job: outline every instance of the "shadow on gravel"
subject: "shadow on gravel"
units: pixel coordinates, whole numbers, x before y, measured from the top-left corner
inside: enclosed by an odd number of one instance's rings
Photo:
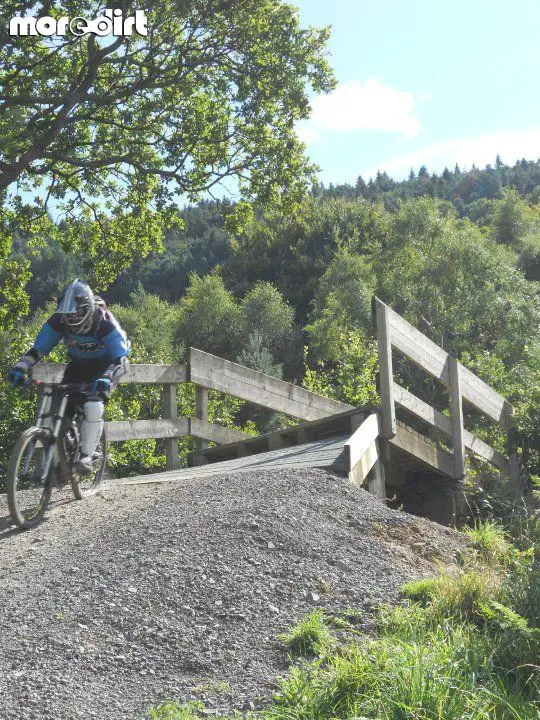
[[[6,516],[0,517],[0,542],[10,536],[20,531],[13,523],[13,522],[9,514]]]
[[[0,517],[0,542],[18,533],[27,531],[21,529],[14,524],[10,515],[8,514]],[[64,498],[52,501],[50,504],[44,519],[40,524],[47,523],[50,518],[50,513],[55,511],[54,510],[63,506],[72,504],[76,502],[75,498],[71,497],[69,498]]]

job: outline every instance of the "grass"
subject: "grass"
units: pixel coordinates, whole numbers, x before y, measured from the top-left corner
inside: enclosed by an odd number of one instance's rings
[[[471,550],[484,566],[493,567],[506,567],[512,561],[512,546],[508,540],[507,534],[503,526],[499,522],[479,521],[471,528],[465,529],[464,531],[471,541]],[[470,563],[472,559],[469,552],[468,562]]]
[[[195,701],[185,704],[179,704],[172,702],[162,704],[151,709],[149,713],[149,720],[197,720],[201,717],[201,713],[204,708],[204,703]]]
[[[206,682],[195,686],[191,690],[193,694],[207,693],[216,695],[225,694],[232,694],[232,687],[227,681],[210,679]]]
[[[295,656],[303,656],[307,657],[311,656],[324,654],[329,650],[332,643],[332,636],[329,628],[325,620],[325,613],[321,610],[316,610],[308,615],[303,619],[295,623],[289,631],[278,636],[290,653]]]
[[[286,676],[279,681],[279,690],[264,711],[246,715],[252,720],[511,720],[540,720],[540,564],[534,544],[520,550],[497,524],[483,523],[470,530],[471,545],[458,571],[407,584],[402,588],[403,602],[394,608],[380,607],[373,636],[358,633],[353,622],[358,619],[351,611],[341,617],[327,616],[319,609],[298,622],[279,638],[294,659]],[[151,720],[192,720],[196,715],[154,715]],[[339,629],[339,642],[332,634]]]

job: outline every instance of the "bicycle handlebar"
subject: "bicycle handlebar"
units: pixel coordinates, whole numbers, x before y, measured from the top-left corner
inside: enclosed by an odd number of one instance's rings
[[[84,393],[86,392],[91,393],[91,383],[55,383],[51,386],[58,391],[62,392],[77,391]],[[30,373],[29,375],[20,387],[26,388],[33,384],[38,386],[47,384],[42,381],[33,379]]]

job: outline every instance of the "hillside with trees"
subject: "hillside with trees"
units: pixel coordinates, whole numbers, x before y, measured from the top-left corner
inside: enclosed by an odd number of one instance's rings
[[[279,377],[297,381],[318,392],[355,405],[378,399],[375,381],[377,354],[372,332],[371,299],[376,294],[515,404],[518,410],[522,465],[528,476],[539,473],[539,390],[540,386],[538,260],[540,242],[539,163],[523,161],[511,168],[498,163],[496,168],[449,173],[442,183],[421,171],[400,184],[378,178],[363,189],[364,195],[352,195],[352,187],[316,188],[291,213],[276,209],[257,213],[241,233],[229,234],[223,216],[227,214],[222,203],[206,201],[184,208],[177,224],[184,227],[163,232],[163,250],[135,260],[111,282],[103,295],[132,337],[134,362],[183,362],[187,346],[194,346]],[[27,286],[33,312],[19,352],[45,317],[43,310],[63,283],[86,268],[92,259],[62,250],[62,235],[70,232],[67,224],[57,227],[57,236],[38,248],[20,236],[14,237],[13,260],[29,263],[32,278]],[[146,471],[164,465],[160,442],[129,443],[117,451],[116,467],[121,474]],[[124,388],[108,409],[111,417],[153,417],[160,413],[158,391],[147,388],[136,392]],[[215,396],[213,412],[250,432],[268,431],[281,419]],[[26,413],[20,413],[21,402],[11,390],[4,390],[5,457]],[[434,384],[403,362],[398,365],[404,384],[431,402],[445,406]],[[497,446],[501,441],[493,429],[478,421],[477,430]],[[180,401],[187,415],[195,400],[188,385]],[[499,180],[496,193],[487,190],[494,173]],[[183,441],[185,453],[191,449],[190,441]]]

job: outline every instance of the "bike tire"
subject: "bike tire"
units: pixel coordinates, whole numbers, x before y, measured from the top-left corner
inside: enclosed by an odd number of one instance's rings
[[[18,470],[25,451],[31,443],[41,440],[44,447],[48,448],[52,443],[50,431],[46,428],[32,427],[23,432],[18,439],[13,450],[7,472],[7,499],[11,516],[16,525],[23,529],[31,529],[41,522],[50,502],[53,486],[52,463],[46,480],[42,487],[41,496],[33,514],[29,515],[23,511],[22,505],[18,496],[23,492],[18,486],[19,477]]]
[[[71,483],[73,492],[76,499],[82,500],[98,492],[102,481],[107,461],[107,443],[105,433],[103,432],[99,441],[97,450],[102,455],[99,468],[93,477],[86,479],[72,472],[71,477]]]

